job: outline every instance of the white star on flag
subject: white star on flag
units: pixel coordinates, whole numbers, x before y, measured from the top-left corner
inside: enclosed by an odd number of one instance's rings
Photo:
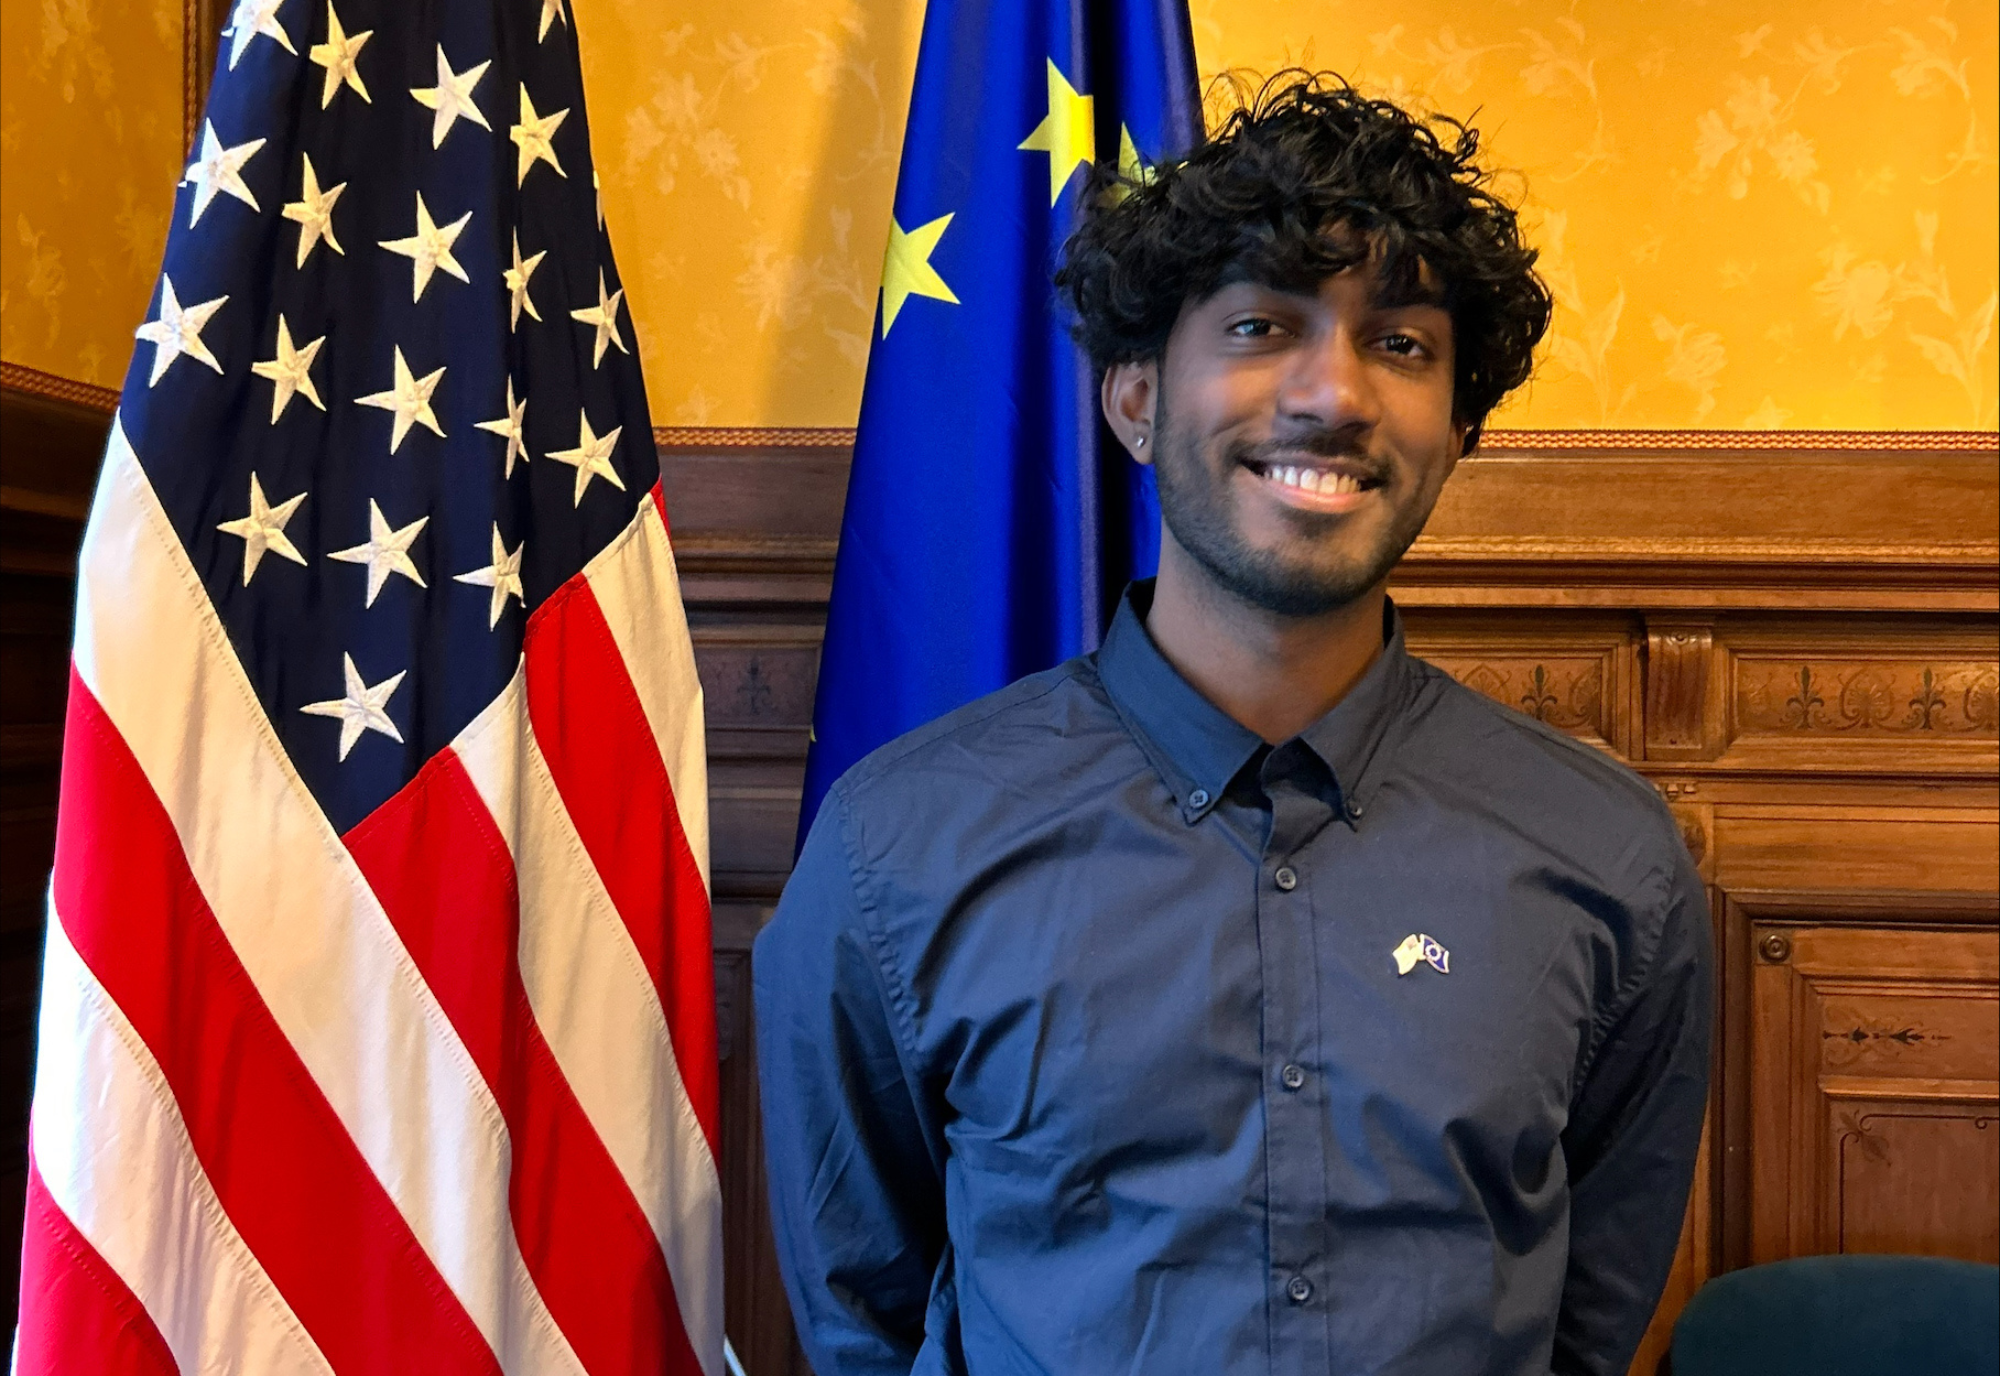
[[[504,476],[510,478],[518,457],[523,463],[528,460],[524,435],[525,397],[517,403],[514,396],[511,375],[506,382],[506,416],[488,421],[475,423],[475,428],[504,436],[507,440]]]
[[[178,302],[170,278],[163,275],[159,317],[136,328],[135,338],[155,345],[156,351],[148,383],[149,387],[156,385],[175,359],[184,354],[203,362],[219,374],[223,372],[222,366],[200,337],[200,332],[215,313],[228,299],[227,295],[183,308]]]
[[[563,0],[542,0],[538,29],[538,44],[544,39],[554,20],[560,18],[567,27],[568,20],[563,4]]]
[[[489,630],[495,626],[509,596],[514,597],[525,607],[525,596],[519,571],[525,547],[525,541],[511,553],[507,552],[496,522],[491,529],[491,565],[454,576],[454,581],[491,588]]]
[[[428,586],[407,551],[429,521],[428,515],[400,529],[392,529],[383,515],[377,502],[371,498],[369,505],[370,537],[364,544],[329,553],[328,557],[334,560],[367,565],[367,585],[364,606],[371,608],[391,573],[401,574],[422,588]]]
[[[325,340],[325,335],[295,348],[284,313],[279,314],[275,357],[270,360],[252,362],[252,374],[274,381],[270,423],[277,423],[294,394],[304,395],[317,409],[326,410],[309,375],[310,366]]]
[[[621,492],[626,487],[611,461],[611,454],[622,431],[622,426],[616,427],[602,437],[595,435],[585,413],[580,413],[580,444],[572,450],[549,452],[547,458],[575,467],[577,471],[572,506],[578,506],[593,476],[602,476]]]
[[[411,88],[411,94],[421,104],[435,111],[433,123],[433,148],[439,148],[456,120],[462,117],[490,131],[491,126],[472,98],[472,90],[492,63],[484,61],[459,73],[452,72],[441,44],[437,48],[437,86],[430,88]]]
[[[569,113],[567,108],[546,116],[538,116],[524,84],[519,90],[520,122],[510,127],[509,136],[517,146],[517,186],[523,184],[530,169],[538,161],[545,161],[560,175],[567,176],[552,147],[552,137]]]
[[[546,255],[546,251],[538,252],[524,260],[521,255],[517,229],[514,234],[512,248],[513,266],[503,272],[504,282],[510,294],[510,332],[518,326],[518,320],[524,308],[532,319],[540,321],[541,317],[528,294],[529,278]]]
[[[622,294],[622,288],[606,296],[603,273],[600,267],[597,284],[598,301],[595,306],[574,310],[570,313],[573,319],[593,327],[595,331],[593,346],[593,369],[600,365],[607,342],[614,343],[621,353],[630,353],[617,330],[617,313]]]
[[[450,224],[440,227],[434,222],[419,191],[416,195],[416,228],[412,236],[392,241],[380,241],[380,246],[389,251],[411,258],[413,262],[413,302],[419,301],[434,272],[440,269],[464,282],[469,282],[469,277],[451,252],[452,246],[473,215],[470,210]]]
[[[247,587],[266,552],[275,553],[302,566],[308,562],[284,533],[285,526],[307,495],[304,491],[272,507],[268,503],[257,475],[253,470],[249,487],[249,513],[246,517],[222,523],[217,526],[218,531],[245,539],[242,581]]]
[[[202,147],[199,158],[189,166],[183,180],[194,188],[189,222],[190,226],[197,223],[218,192],[225,192],[247,205],[255,212],[261,208],[240,175],[242,167],[266,142],[260,138],[232,147],[224,147],[216,134],[212,123],[205,121]]]
[[[350,36],[345,33],[332,4],[328,1],[328,40],[309,49],[309,60],[326,68],[322,97],[322,109],[326,109],[343,82],[371,105],[372,100],[358,72],[356,55],[372,35],[372,29]]]
[[[302,269],[314,246],[323,239],[334,252],[344,256],[344,250],[335,237],[331,223],[331,210],[348,183],[344,182],[322,191],[308,153],[302,154],[303,172],[301,201],[285,204],[281,212],[284,218],[301,224],[295,266]]]
[[[404,739],[385,711],[388,700],[408,672],[401,671],[371,687],[365,684],[350,655],[343,654],[345,693],[343,698],[310,703],[300,707],[303,714],[339,718],[342,724],[338,758],[343,762],[364,731],[372,730],[385,735],[400,744]]]
[[[446,370],[441,367],[421,378],[414,377],[398,345],[394,347],[394,384],[390,390],[357,398],[357,403],[391,411],[394,416],[390,453],[394,455],[414,422],[421,424],[441,438],[445,436],[431,406],[430,400]]]
[[[287,52],[296,56],[296,49],[285,30],[275,17],[285,0],[237,0],[228,25],[222,32],[231,39],[228,67],[232,72],[256,35],[262,35],[275,39]]]

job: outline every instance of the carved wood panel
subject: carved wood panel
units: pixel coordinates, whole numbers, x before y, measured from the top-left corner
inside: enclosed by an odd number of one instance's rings
[[[2000,1008],[2000,935],[1991,930],[1758,923],[1749,929],[1756,962],[1751,978],[1749,1070],[1751,1081],[1752,1254],[1757,1261],[1815,1252],[1898,1250],[2000,1262],[2000,1131],[1994,1124],[2000,1098],[2000,1043],[1994,1028]]]
[[[1861,736],[1926,734],[2000,737],[2000,673],[1993,665],[1972,661],[1905,662],[1762,660],[1739,657],[1736,664],[1736,729],[1741,734]]]
[[[1488,698],[1621,757],[1632,754],[1638,670],[1634,625],[1626,620],[1544,616],[1511,618],[1489,614],[1478,617],[1422,609],[1405,612],[1406,638],[1412,652]]]

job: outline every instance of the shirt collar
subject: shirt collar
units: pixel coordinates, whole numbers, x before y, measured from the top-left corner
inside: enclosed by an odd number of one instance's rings
[[[1138,580],[1129,586],[1097,656],[1098,672],[1114,704],[1171,791],[1188,822],[1196,821],[1219,802],[1231,781],[1265,742],[1206,699],[1161,654],[1143,623],[1153,596],[1153,580]],[[1345,697],[1298,736],[1329,768],[1353,817],[1358,817],[1379,748],[1405,701],[1412,674],[1400,616],[1389,602],[1384,611],[1384,650]]]

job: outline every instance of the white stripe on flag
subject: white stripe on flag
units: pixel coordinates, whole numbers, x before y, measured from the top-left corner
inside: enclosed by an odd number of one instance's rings
[[[509,1372],[582,1372],[526,1271],[509,1214],[509,1143],[497,1104],[344,846],[286,756],[188,556],[116,421],[79,562],[75,666],[137,759],[173,824],[204,897],[275,1020],[417,1238]]]
[[[224,1211],[194,1149],[164,1075],[145,1044],[75,951],[51,903],[43,974],[32,1131],[36,1164],[50,1197],[146,1309],[182,1372],[247,1371],[279,1376],[331,1376],[331,1368]]]
[[[510,848],[515,862],[521,913],[519,954],[522,976],[534,1016],[565,1078],[660,1240],[691,1345],[703,1357],[720,1349],[723,1271],[707,1240],[720,1236],[720,1178],[680,1076],[663,1011],[638,949],[581,842],[531,729],[525,705],[523,669],[452,745]]]
[[[710,882],[710,859],[703,698],[680,592],[676,565],[665,526],[652,499],[642,501],[632,526],[588,564],[584,571],[612,634],[666,766],[682,829],[707,888]]]

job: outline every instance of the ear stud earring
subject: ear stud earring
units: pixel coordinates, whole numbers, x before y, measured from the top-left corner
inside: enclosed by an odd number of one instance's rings
[[[1147,437],[1142,434],[1135,436],[1134,444],[1136,448],[1143,448],[1147,442]]]

